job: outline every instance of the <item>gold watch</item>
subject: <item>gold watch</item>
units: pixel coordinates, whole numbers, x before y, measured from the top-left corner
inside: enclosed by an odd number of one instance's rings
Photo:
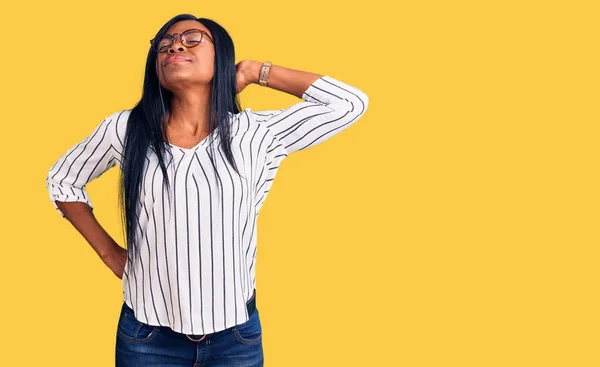
[[[259,76],[259,85],[264,87],[268,86],[268,85],[267,81],[270,68],[273,64],[269,61],[267,61],[263,63]]]

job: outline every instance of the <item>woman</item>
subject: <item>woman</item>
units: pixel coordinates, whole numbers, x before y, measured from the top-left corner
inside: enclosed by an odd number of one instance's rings
[[[282,160],[293,152],[313,146],[336,135],[361,117],[367,108],[368,98],[361,90],[331,77],[250,60],[235,63],[234,45],[226,31],[212,20],[183,13],[168,21],[152,39],[147,59],[142,98],[134,108],[115,112],[104,119],[88,137],[72,147],[51,167],[46,182],[54,206],[86,239],[104,262],[122,281],[124,299],[117,328],[116,351],[117,366],[250,366],[263,366],[262,332],[256,301],[256,221]],[[116,164],[121,168],[120,202],[127,240],[127,251],[119,246],[103,229],[95,219],[85,185]],[[238,94],[249,84],[257,84],[295,95],[304,100],[285,109],[262,111],[239,108]]]

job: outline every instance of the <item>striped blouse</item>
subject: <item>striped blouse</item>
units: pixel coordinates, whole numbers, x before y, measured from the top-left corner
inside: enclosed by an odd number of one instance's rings
[[[237,174],[224,156],[216,129],[212,134],[216,147],[215,166],[210,161],[209,135],[192,148],[184,148],[171,144],[173,160],[167,154],[171,201],[162,182],[162,173],[153,150],[149,149],[145,163],[140,201],[141,209],[137,234],[140,251],[134,261],[126,263],[122,283],[124,301],[133,309],[138,320],[151,325],[169,327],[176,332],[199,335],[220,331],[249,320],[246,305],[256,287],[257,217],[272,185],[280,164],[289,154],[319,144],[347,128],[365,113],[368,103],[368,96],[357,88],[328,76],[323,76],[313,82],[302,95],[302,100],[285,109],[256,111],[249,108],[231,116],[232,152],[242,177]],[[122,110],[107,116],[88,137],[73,146],[56,161],[47,174],[46,183],[54,208],[64,217],[55,202],[85,202],[93,209],[85,185],[118,163],[121,168],[124,137],[130,110]]]

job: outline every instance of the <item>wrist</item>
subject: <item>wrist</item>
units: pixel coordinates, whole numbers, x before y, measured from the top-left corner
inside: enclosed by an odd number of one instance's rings
[[[263,63],[259,61],[250,60],[247,65],[246,69],[246,80],[250,83],[254,84],[258,84],[259,82],[259,77],[261,68]]]

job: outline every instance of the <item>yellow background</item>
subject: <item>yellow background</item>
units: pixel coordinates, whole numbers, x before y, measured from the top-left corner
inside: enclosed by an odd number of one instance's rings
[[[0,266],[3,296],[0,366],[112,366],[116,329],[122,298],[121,284],[74,228],[54,211],[43,182],[49,168],[68,148],[88,135],[107,114],[133,106],[140,98],[148,42],[164,22],[180,12],[215,19],[230,32],[236,47],[236,59],[268,60],[287,67],[326,74],[362,89],[370,96],[369,109],[361,120],[331,140],[293,155],[284,162],[260,216],[257,270],[257,304],[261,312],[266,366],[600,366],[599,307],[599,106],[598,7],[591,1],[366,1],[239,2],[203,1],[108,1],[96,2],[5,2],[2,6],[1,100],[2,104],[2,253]],[[117,168],[87,186],[99,222],[123,244],[117,209]],[[241,93],[242,108],[280,109],[300,100],[290,95],[253,85]]]

